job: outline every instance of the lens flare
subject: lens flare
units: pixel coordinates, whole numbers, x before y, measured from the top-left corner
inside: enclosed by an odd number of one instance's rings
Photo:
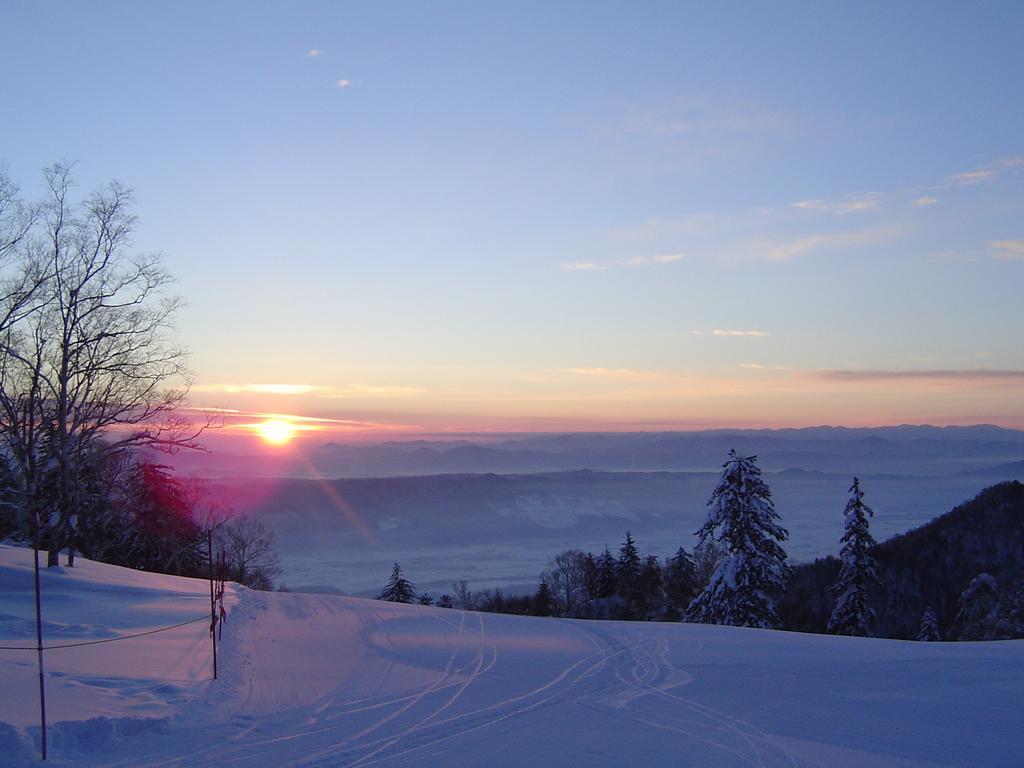
[[[265,443],[277,446],[284,445],[290,442],[295,436],[297,428],[293,423],[280,419],[269,419],[255,426],[256,432]]]

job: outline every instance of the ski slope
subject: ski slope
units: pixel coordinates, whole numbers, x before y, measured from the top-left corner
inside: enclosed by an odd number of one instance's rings
[[[934,644],[830,637],[710,626],[577,621],[493,615],[320,595],[254,592],[234,587],[220,655],[220,680],[210,681],[210,646],[205,621],[142,637],[47,652],[50,766],[530,766],[824,766],[1017,766],[1024,760],[1024,641]],[[81,561],[77,567],[43,573],[46,644],[119,637],[187,621],[208,611],[208,583]],[[37,689],[34,651],[0,651],[0,765],[36,765]],[[35,636],[30,552],[0,545],[0,645],[33,645]]]

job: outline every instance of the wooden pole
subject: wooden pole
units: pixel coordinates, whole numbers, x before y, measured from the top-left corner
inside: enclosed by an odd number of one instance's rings
[[[41,758],[44,762],[47,758],[47,736],[44,673],[44,662],[41,611],[41,593],[39,551],[39,541],[40,529],[38,510],[34,510],[32,519],[34,528],[33,542],[34,560],[34,581],[37,639],[37,648],[41,736]]]
[[[217,618],[215,608],[214,585],[214,567],[212,551],[212,530],[208,530],[208,553],[210,592],[211,619],[210,632],[212,644],[213,660],[213,679],[217,680],[217,640],[216,636]]]

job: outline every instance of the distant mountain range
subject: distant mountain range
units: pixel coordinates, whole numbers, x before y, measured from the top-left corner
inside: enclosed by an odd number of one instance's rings
[[[257,515],[275,528],[289,586],[314,585],[365,594],[381,587],[396,559],[420,588],[450,588],[452,579],[467,579],[477,588],[512,584],[533,585],[550,558],[568,546],[599,552],[606,545],[616,548],[629,529],[644,553],[671,554],[680,545],[690,548],[706,513],[706,503],[730,448],[759,458],[790,536],[787,548],[793,561],[807,561],[836,551],[842,530],[842,511],[853,475],[860,476],[877,517],[871,525],[880,540],[919,525],[996,481],[1024,480],[1024,432],[982,425],[967,427],[908,426],[864,429],[821,427],[804,429],[474,436],[456,440],[426,439],[355,445],[334,443],[261,455],[184,454],[173,458],[181,472],[206,477],[215,501],[239,514]]]
[[[938,476],[964,472],[994,472],[996,476],[1024,461],[1024,431],[979,425],[964,427],[905,426],[874,428],[821,427],[771,430],[714,430],[691,432],[595,433],[483,436],[454,440],[425,439],[364,444],[326,443],[293,455],[183,454],[173,460],[182,472],[204,476],[376,477],[462,473],[524,474],[588,469],[598,471],[718,471],[730,448],[746,455],[758,454],[762,468],[772,471],[795,469],[845,473],[884,473]]]

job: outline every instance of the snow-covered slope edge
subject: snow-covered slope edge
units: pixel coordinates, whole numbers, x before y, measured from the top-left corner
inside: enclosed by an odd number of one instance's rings
[[[443,765],[448,766],[939,766],[1007,766],[1020,764],[1018,734],[1024,703],[1024,642],[931,644],[829,637],[709,626],[586,622],[490,615],[318,595],[256,593],[235,589],[225,630],[219,681],[210,682],[209,639],[202,621],[157,635],[47,653],[52,765],[295,766]],[[200,616],[209,606],[206,582],[136,572],[84,561],[75,569],[43,574],[47,644],[130,634]],[[4,765],[34,765],[36,701],[35,655],[29,652],[0,652],[0,761]],[[30,552],[0,546],[0,646],[33,644]]]

